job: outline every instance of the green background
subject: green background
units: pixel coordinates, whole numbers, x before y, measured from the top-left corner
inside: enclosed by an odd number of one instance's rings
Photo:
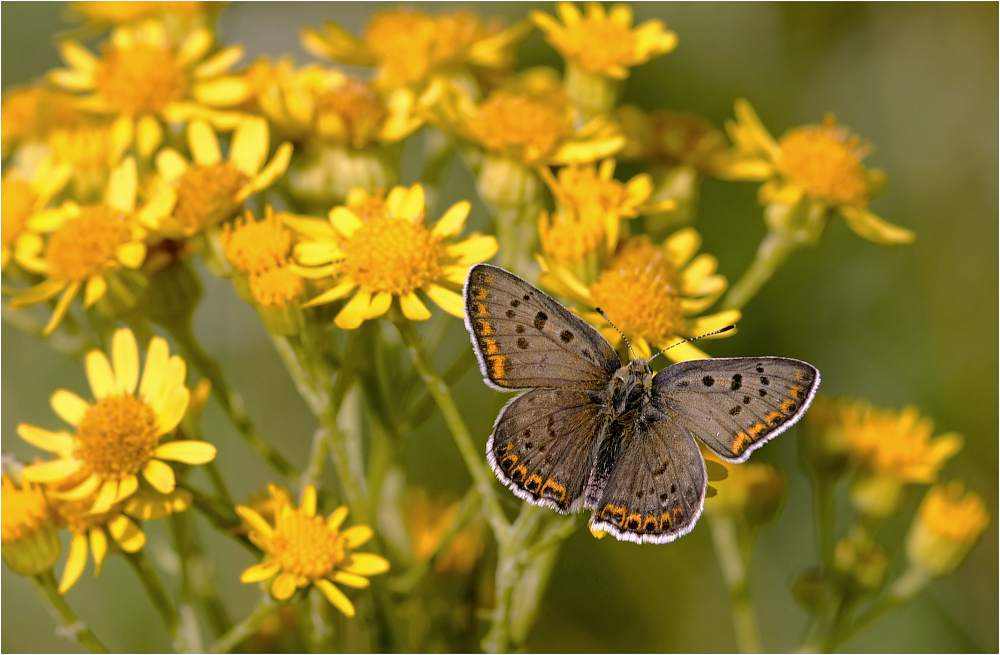
[[[914,404],[937,421],[937,433],[956,430],[965,436],[966,448],[947,465],[942,477],[962,479],[985,498],[992,520],[982,541],[959,570],[845,645],[844,651],[998,651],[997,434],[998,163],[997,4],[861,4],[635,4],[636,21],[658,16],[680,36],[677,51],[635,69],[625,85],[625,100],[646,107],[692,110],[721,126],[737,97],[747,97],[775,137],[797,124],[816,123],[829,111],[876,147],[866,164],[886,169],[890,187],[872,206],[879,216],[918,232],[917,243],[891,250],[861,240],[835,218],[818,246],[796,253],[745,310],[738,335],[704,346],[713,355],[778,355],[804,358],[823,371],[822,394],[861,397],[888,408]],[[642,546],[592,538],[582,529],[565,544],[528,649],[543,651],[729,651],[735,648],[728,598],[704,523],[670,546]],[[195,319],[198,336],[246,399],[250,416],[292,461],[303,462],[314,425],[251,308],[236,297],[228,282],[206,279],[206,298]],[[807,620],[787,591],[795,575],[816,560],[809,486],[797,466],[792,432],[755,454],[753,460],[773,463],[789,475],[790,493],[783,515],[759,537],[751,569],[752,592],[766,650],[795,650]],[[59,424],[47,401],[57,387],[87,393],[83,368],[5,325],[2,332],[2,449],[28,459],[37,454],[14,434],[22,420],[53,429]],[[169,639],[138,583],[121,559],[110,557],[97,581],[90,566],[67,599],[113,651],[168,650]],[[307,60],[296,39],[299,28],[332,19],[358,34],[380,4],[234,3],[221,13],[221,39],[246,46],[248,55],[290,53]],[[753,185],[707,181],[696,226],[732,283],[744,271],[765,232]],[[2,10],[2,84],[5,91],[59,65],[53,37],[66,28],[64,3],[4,3]],[[60,639],[30,584],[2,567],[3,652],[77,651],[78,645]],[[406,463],[415,480],[461,493],[469,479],[438,416],[410,437]],[[239,499],[271,480],[269,471],[250,454],[214,405],[210,405],[203,427],[220,449],[219,464]],[[237,583],[239,572],[252,563],[247,552],[221,540],[211,541],[221,591],[237,618],[252,606],[258,588]],[[481,442],[505,397],[485,388],[471,369],[456,388],[460,407]],[[169,587],[174,588],[169,536],[161,525],[151,524],[147,549]],[[516,20],[534,8],[553,12],[551,4],[464,4],[481,15]],[[520,49],[520,65],[562,64],[536,33]],[[451,169],[442,204],[473,195],[472,178],[457,162]],[[468,346],[460,322],[451,318],[447,335],[455,348]],[[471,227],[486,229],[485,210],[476,203]],[[899,543],[903,522],[885,534],[887,543]],[[434,14],[458,8],[431,3],[426,9]],[[455,471],[454,479],[440,482],[439,470]]]

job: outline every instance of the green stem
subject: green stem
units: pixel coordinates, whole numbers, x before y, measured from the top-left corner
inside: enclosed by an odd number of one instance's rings
[[[190,513],[174,513],[170,517],[170,526],[174,536],[177,552],[181,562],[182,584],[182,592],[186,599],[198,602],[204,612],[208,624],[214,636],[218,637],[230,629],[232,624],[225,607],[217,593],[213,573],[212,563],[206,559],[195,525]]]
[[[831,651],[851,637],[872,624],[891,611],[900,607],[911,600],[926,587],[930,580],[926,573],[914,567],[910,567],[894,582],[888,594],[859,615],[854,621],[841,627],[830,634],[826,641],[826,649]]]
[[[147,558],[142,550],[135,553],[122,553],[125,558],[133,568],[146,590],[159,614],[173,641],[173,646],[176,651],[190,652],[192,649],[183,641],[180,628],[180,618],[178,613]]]
[[[63,596],[58,590],[58,584],[51,568],[31,578],[35,590],[56,621],[60,623],[60,628],[56,631],[60,637],[74,640],[92,653],[108,653],[109,651],[84,622],[78,618]]]
[[[184,359],[192,363],[197,371],[211,382],[213,395],[233,425],[250,446],[277,472],[285,478],[295,478],[298,474],[294,466],[266,441],[244,412],[242,399],[237,393],[231,391],[218,364],[206,354],[194,336],[189,320],[164,322],[164,326],[174,338],[183,352]]]
[[[709,521],[716,555],[730,595],[736,639],[739,651],[743,653],[761,653],[761,641],[756,617],[752,604],[747,576],[747,565],[749,558],[749,548],[741,548],[737,527],[731,518],[712,515]]]
[[[835,542],[834,529],[835,516],[834,487],[830,480],[818,475],[814,482],[814,503],[817,533],[824,574],[828,575],[832,572]]]
[[[240,526],[241,520],[232,505],[222,505],[215,499],[196,488],[186,484],[178,484],[178,488],[182,488],[191,493],[194,506],[221,532],[232,537],[256,556],[260,556],[260,549],[250,541],[246,534],[237,534],[237,530]]]
[[[254,634],[261,622],[281,606],[268,595],[264,595],[250,614],[234,626],[216,642],[212,646],[208,651],[212,653],[224,653],[229,652],[243,641]]]
[[[498,541],[504,539],[510,527],[492,484],[493,475],[485,463],[483,455],[475,445],[447,385],[434,368],[411,322],[394,314],[393,320],[420,376],[437,404],[451,432],[462,457],[473,479],[473,484],[482,498],[486,517]]]
[[[778,268],[796,248],[797,244],[793,239],[781,232],[769,232],[761,243],[755,258],[740,280],[731,287],[723,303],[723,309],[742,309],[769,279]]]

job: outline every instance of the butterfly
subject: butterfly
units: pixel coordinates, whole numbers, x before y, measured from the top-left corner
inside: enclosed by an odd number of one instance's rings
[[[499,267],[479,263],[471,268],[463,292],[466,325],[486,384],[500,391],[526,390],[506,404],[495,421],[486,449],[487,460],[499,480],[525,501],[567,514],[586,508],[593,511],[589,527],[635,543],[667,543],[692,531],[703,509],[707,487],[706,466],[695,437],[726,462],[745,462],[751,452],[793,425],[807,411],[820,383],[820,371],[804,361],[779,357],[712,358],[676,363],[654,374],[647,360],[637,358],[623,366],[612,345],[591,325],[530,283]]]

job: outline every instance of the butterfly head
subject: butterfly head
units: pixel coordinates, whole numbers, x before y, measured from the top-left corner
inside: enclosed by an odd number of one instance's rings
[[[607,393],[610,407],[614,416],[624,416],[636,411],[641,405],[643,399],[651,396],[653,373],[646,359],[635,359],[623,366],[614,375],[608,385]]]

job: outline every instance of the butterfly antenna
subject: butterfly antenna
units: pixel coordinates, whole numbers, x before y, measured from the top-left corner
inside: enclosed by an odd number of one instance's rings
[[[648,361],[651,361],[668,350],[676,346],[699,339],[716,335],[727,332],[736,328],[735,324],[732,324],[722,328],[711,332],[679,341],[653,355]]]
[[[627,338],[621,330],[614,324],[603,310],[599,308],[595,308],[595,311],[599,313],[615,330],[619,333],[626,344],[632,356],[633,360],[638,359]]]

